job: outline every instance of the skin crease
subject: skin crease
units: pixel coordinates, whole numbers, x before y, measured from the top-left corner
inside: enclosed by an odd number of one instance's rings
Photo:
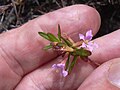
[[[110,34],[107,35],[94,40],[98,44],[100,48],[96,50],[94,50],[93,54],[90,58],[95,61],[99,63],[102,63],[108,61],[106,65],[106,63],[97,68],[91,75],[90,74],[95,68],[91,65],[87,63],[86,63],[79,59],[77,62],[77,64],[72,72],[72,74],[65,78],[63,78],[51,68],[51,65],[55,63],[59,63],[62,59],[61,57],[57,57],[57,56],[54,52],[50,51],[46,52],[41,49],[45,45],[49,43],[45,41],[36,33],[39,31],[43,31],[43,29],[46,33],[48,31],[56,34],[57,32],[57,26],[58,22],[61,26],[62,30],[62,32],[65,32],[76,41],[78,41],[78,33],[85,33],[88,29],[92,29],[93,30],[93,34],[95,34],[99,28],[100,24],[100,17],[96,10],[90,7],[83,5],[75,5],[73,6],[67,7],[51,13],[41,16],[38,18],[30,21],[24,25],[18,28],[2,34],[0,36],[0,53],[1,51],[0,58],[0,90],[13,90],[11,89],[20,90],[50,90],[48,89],[55,90],[77,90],[75,89],[82,90],[91,90],[88,88],[94,89],[90,87],[92,87],[96,85],[95,90],[102,87],[102,89],[100,90],[108,90],[112,88],[112,90],[119,90],[115,86],[111,85],[106,79],[104,74],[108,69],[111,63],[117,60],[115,60],[107,61],[114,58],[119,57],[119,55],[117,52],[119,52],[119,35],[120,31],[119,30]],[[99,84],[93,83],[92,85],[88,86],[91,82],[99,80],[102,79],[101,83]],[[116,52],[116,53],[112,54],[109,52]],[[69,28],[69,32],[65,31]],[[96,79],[93,78],[97,75]],[[115,43],[110,43],[113,42]],[[97,74],[100,73],[99,75]],[[87,76],[88,78],[86,79]]]

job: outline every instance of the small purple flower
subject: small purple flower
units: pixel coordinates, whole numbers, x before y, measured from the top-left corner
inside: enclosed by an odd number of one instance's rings
[[[88,41],[92,40],[93,35],[92,34],[92,30],[88,30],[90,31],[87,31],[85,37],[83,34],[79,34],[79,38],[85,41],[88,40]]]
[[[94,48],[97,48],[99,46],[97,44],[89,40],[92,40],[93,35],[92,34],[92,30],[88,30],[90,31],[87,31],[85,37],[83,34],[79,34],[79,37],[82,41],[83,39],[83,42],[81,46],[80,47],[84,48],[91,51],[92,52]]]
[[[98,45],[95,43],[91,41],[87,43],[87,44],[83,42],[81,46],[80,47],[84,48],[91,51],[92,52],[94,48],[98,48]]]
[[[59,63],[61,64],[54,64],[53,63],[52,68],[56,69],[60,69],[62,76],[66,77],[68,75],[68,71],[65,71],[64,67],[65,69],[65,64]]]

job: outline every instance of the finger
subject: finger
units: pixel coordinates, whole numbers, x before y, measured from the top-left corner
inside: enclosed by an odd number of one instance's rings
[[[119,55],[120,49],[120,38],[119,40],[120,36],[120,29],[116,31],[114,31],[114,32],[104,36],[96,39],[97,40],[93,40],[98,44],[99,47],[94,50],[94,53],[93,51],[91,58],[90,56],[91,60],[92,60],[99,63],[103,63],[111,59],[120,57],[120,53]]]
[[[22,89],[29,90],[49,90],[47,89],[54,90],[76,90],[88,75],[94,70],[93,66],[92,66],[89,64],[79,59],[78,59],[76,64],[75,65],[75,66],[72,71],[71,74],[66,77],[62,77],[60,72],[58,71],[57,73],[52,67],[52,65],[60,62],[63,61],[63,57],[59,57],[54,60],[34,71],[26,76],[24,78],[19,84],[16,88],[15,90],[24,90]]]
[[[7,62],[8,62],[15,72],[22,74],[22,75],[27,73],[41,65],[52,59],[56,57],[55,53],[51,52],[53,51],[47,52],[41,49],[49,42],[47,42],[37,34],[40,31],[48,32],[57,33],[57,24],[60,24],[62,29],[62,32],[65,32],[71,36],[75,36],[75,39],[78,33],[83,32],[83,34],[87,30],[91,28],[93,29],[93,31],[94,35],[97,31],[99,27],[100,23],[100,19],[99,15],[96,11],[96,10],[88,6],[82,5],[74,5],[76,6],[72,6],[64,8],[54,12],[49,13],[29,22],[21,27],[17,29],[4,34],[3,33],[4,38],[2,38],[1,43],[1,47],[4,52],[9,55],[9,58],[6,54],[6,56],[4,56]],[[16,69],[15,71],[14,66],[16,65],[14,62],[17,61],[21,67],[23,71],[23,73]],[[11,64],[12,61],[13,63]],[[9,42],[8,40],[9,38]]]
[[[95,70],[82,84],[79,88],[78,90],[120,90],[120,68],[119,70],[120,66],[120,58],[116,58],[118,59],[114,59],[107,62],[102,65]]]

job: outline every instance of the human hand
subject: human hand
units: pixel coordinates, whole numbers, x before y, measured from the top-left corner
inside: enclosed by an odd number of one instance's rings
[[[107,72],[112,62],[117,62],[117,64],[120,60],[119,59],[115,60],[107,61],[109,60],[120,56],[118,52],[119,51],[119,47],[117,43],[118,41],[119,43],[119,31],[117,31],[112,34],[96,39],[95,42],[99,44],[99,48],[95,50],[90,58],[94,61],[100,63],[108,62],[102,65],[96,69],[96,68],[87,63],[80,60],[78,60],[77,64],[70,75],[64,78],[61,78],[59,74],[55,72],[54,71],[51,67],[54,63],[58,62],[63,59],[62,58],[57,56],[54,52],[50,51],[45,52],[47,51],[42,50],[42,49],[48,42],[39,36],[38,33],[40,31],[44,31],[44,32],[48,31],[53,33],[56,34],[57,32],[57,25],[60,24],[62,29],[62,32],[65,32],[76,41],[78,41],[78,34],[81,33],[85,33],[88,29],[92,29],[93,30],[93,34],[96,34],[99,28],[100,24],[100,19],[99,15],[96,11],[96,10],[90,7],[83,5],[74,5],[76,6],[72,6],[68,7],[52,12],[30,21],[24,25],[20,27],[5,33],[1,34],[0,39],[0,53],[1,51],[0,58],[0,90],[13,90],[11,89],[20,90],[49,90],[47,89],[56,90],[76,90],[74,89],[83,90],[108,90],[112,88],[114,88],[111,90],[117,90],[117,88],[108,82],[106,78],[105,77],[105,73],[103,72]],[[115,52],[114,54],[109,51],[111,51]],[[110,43],[113,42],[115,43]],[[99,80],[101,79],[102,81]],[[95,83],[97,82],[98,84]]]

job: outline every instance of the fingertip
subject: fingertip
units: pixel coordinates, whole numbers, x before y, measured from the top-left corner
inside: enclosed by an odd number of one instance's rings
[[[107,74],[107,80],[114,86],[115,86],[120,89],[120,68],[119,70],[120,66],[120,58],[116,58],[118,59],[114,59],[114,60],[110,66]]]
[[[93,31],[94,36],[95,35],[99,29],[101,22],[100,16],[97,10],[96,9],[86,5],[80,4],[76,4],[78,5],[74,5],[66,7],[44,15],[39,17],[36,21],[40,26],[43,30],[48,31],[54,32],[52,30],[56,31],[57,27],[57,26],[59,23],[63,31],[68,33],[70,32],[74,33],[73,32],[85,33],[90,29],[94,30]]]
[[[90,76],[85,80],[79,88],[78,90],[84,90],[82,89],[87,90],[119,90],[120,88],[119,82],[120,82],[119,72],[119,68],[118,68],[120,64],[120,58],[116,58],[118,59],[114,59],[107,62],[103,64],[95,70],[94,70]]]

